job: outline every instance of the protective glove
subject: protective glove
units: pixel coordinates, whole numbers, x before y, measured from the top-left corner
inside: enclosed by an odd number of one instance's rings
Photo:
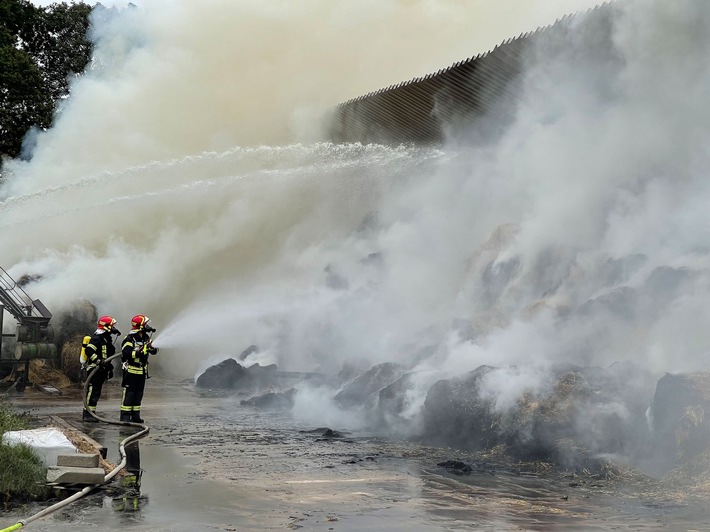
[[[106,379],[109,380],[113,378],[114,374],[113,367],[111,366],[108,370]]]
[[[152,346],[152,343],[148,342],[150,343],[145,344],[143,348],[144,353],[153,355],[157,354],[158,350],[158,348]]]

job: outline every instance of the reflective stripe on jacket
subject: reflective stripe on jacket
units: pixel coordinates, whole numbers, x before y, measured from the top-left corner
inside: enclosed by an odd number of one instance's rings
[[[150,339],[149,335],[144,331],[130,331],[124,338],[121,350],[122,356],[122,360],[127,366],[125,370],[129,373],[136,374],[145,374],[148,363],[148,343]]]
[[[97,366],[97,365],[115,354],[115,348],[112,342],[111,335],[110,333],[102,330],[97,330],[93,335],[84,349],[88,363],[87,368],[91,369]]]

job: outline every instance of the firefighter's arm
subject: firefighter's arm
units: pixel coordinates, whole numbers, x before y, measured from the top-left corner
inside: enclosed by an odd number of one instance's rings
[[[122,356],[122,360],[124,361],[132,359],[134,350],[134,342],[129,338],[123,342],[121,350]]]
[[[152,345],[152,341],[150,341],[145,344],[144,345],[143,350],[144,354],[153,354],[153,355],[158,353],[158,348],[153,346]]]
[[[92,343],[88,343],[85,348],[85,352],[88,362],[92,364],[97,362],[98,358],[98,351],[96,346]]]

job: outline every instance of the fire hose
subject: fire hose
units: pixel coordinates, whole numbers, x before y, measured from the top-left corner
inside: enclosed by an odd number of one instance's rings
[[[84,409],[89,411],[90,415],[99,421],[115,425],[141,427],[140,431],[131,435],[120,442],[118,450],[121,457],[121,462],[105,476],[101,484],[85,486],[82,490],[43,510],[25,519],[20,520],[11,526],[1,529],[0,532],[9,532],[17,530],[25,526],[31,522],[46,516],[68,505],[86,495],[99,486],[106,484],[118,474],[127,465],[127,459],[125,451],[125,447],[132,442],[147,435],[149,431],[149,427],[142,423],[114,421],[105,419],[97,415],[92,411],[87,409],[87,395],[88,389],[91,379],[100,366],[96,366],[88,375],[83,388],[83,401]],[[106,359],[105,363],[121,356],[120,353]]]

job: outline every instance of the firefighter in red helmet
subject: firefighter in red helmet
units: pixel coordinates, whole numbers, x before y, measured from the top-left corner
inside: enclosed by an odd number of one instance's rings
[[[154,328],[149,325],[150,320],[146,315],[138,314],[133,317],[131,321],[132,329],[123,339],[121,350],[122,356],[123,378],[122,382],[123,392],[120,410],[120,421],[125,422],[143,423],[140,412],[147,374],[148,359],[149,355],[157,354],[158,348],[152,346],[151,333],[155,332]]]
[[[98,402],[101,396],[102,388],[105,381],[113,377],[113,363],[106,360],[115,354],[112,335],[120,335],[120,331],[115,327],[116,321],[112,316],[106,315],[99,318],[96,329],[85,348],[85,352],[87,360],[87,373],[90,374],[95,370],[89,381],[87,397],[87,405],[82,414],[82,420],[86,422],[99,422],[96,418],[92,416],[90,412],[95,413]]]

